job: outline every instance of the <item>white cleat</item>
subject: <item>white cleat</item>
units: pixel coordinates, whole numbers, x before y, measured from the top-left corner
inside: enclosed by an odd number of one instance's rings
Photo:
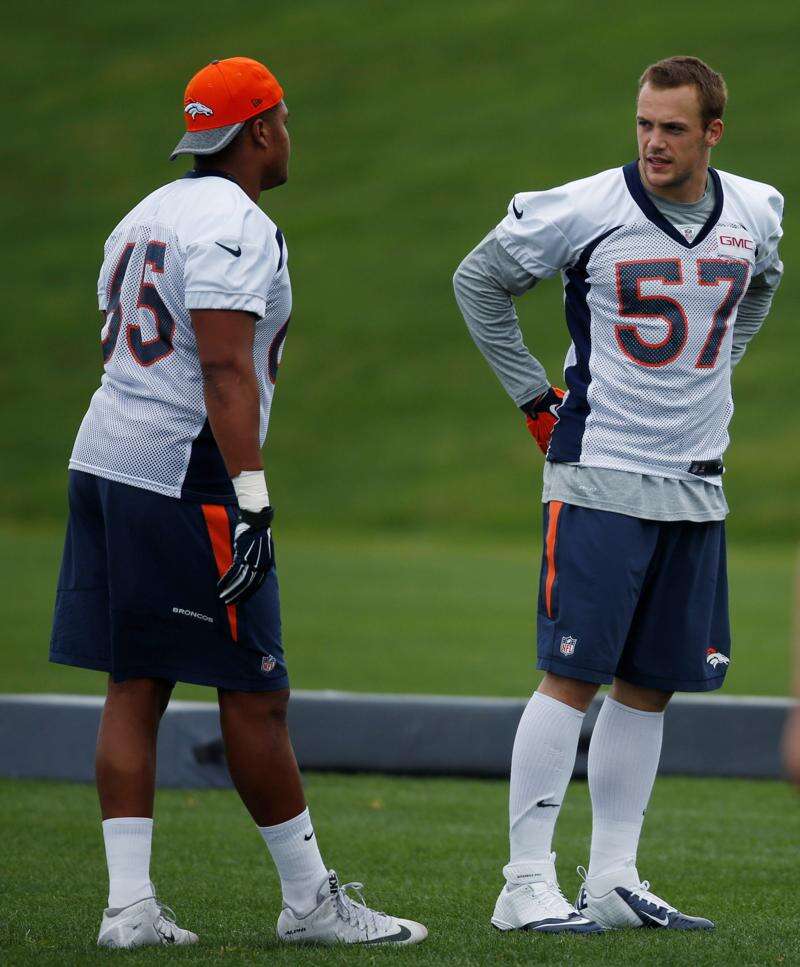
[[[493,926],[502,931],[520,930],[548,933],[601,933],[603,928],[580,913],[568,902],[559,888],[555,867],[555,853],[551,853],[549,861],[509,864],[502,870],[507,881],[497,900],[491,922]]]
[[[633,928],[643,927],[676,930],[713,930],[715,925],[708,919],[684,914],[650,891],[649,881],[640,881],[635,865],[631,861],[619,869],[596,877],[589,877],[581,866],[577,870],[584,879],[576,901],[576,908],[583,914],[608,929]]]
[[[173,912],[167,907],[163,905],[153,896],[123,908],[105,910],[97,942],[98,946],[113,948],[134,948],[144,946],[157,946],[188,945],[197,943],[198,939],[197,935],[176,925]]]
[[[278,919],[277,934],[280,940],[293,943],[348,944],[376,945],[393,943],[400,944],[412,944],[422,942],[427,936],[427,928],[414,921],[394,917],[367,907],[361,893],[363,885],[359,883],[351,883],[340,885],[337,874],[331,870],[327,879],[320,888],[317,907],[306,915],[301,917],[288,907],[284,907]],[[358,901],[348,895],[348,890],[352,890]]]

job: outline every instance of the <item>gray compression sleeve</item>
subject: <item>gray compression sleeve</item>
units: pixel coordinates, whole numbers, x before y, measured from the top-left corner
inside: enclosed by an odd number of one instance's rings
[[[456,271],[453,280],[456,299],[472,338],[507,392],[518,407],[547,391],[550,385],[543,367],[525,346],[511,296],[520,296],[533,287],[538,280],[516,262],[497,241],[493,230],[463,260]]]
[[[732,344],[731,361],[732,367],[736,366],[743,356],[750,341],[760,329],[770,309],[773,297],[781,281],[783,270],[783,264],[778,260],[757,276],[754,276],[739,305],[734,327]]]

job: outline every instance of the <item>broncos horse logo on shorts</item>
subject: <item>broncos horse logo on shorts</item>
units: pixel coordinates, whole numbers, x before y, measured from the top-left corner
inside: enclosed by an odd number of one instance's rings
[[[189,114],[194,119],[197,115],[210,116],[214,114],[213,109],[202,103],[197,101],[187,103],[184,109],[184,113]]]
[[[706,662],[715,668],[721,664],[726,666],[730,664],[730,658],[726,656],[712,647],[707,648],[707,655]]]

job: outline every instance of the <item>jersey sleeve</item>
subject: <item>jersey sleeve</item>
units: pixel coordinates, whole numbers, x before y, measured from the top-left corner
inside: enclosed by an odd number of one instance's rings
[[[97,287],[98,307],[101,312],[105,312],[107,308],[107,289],[104,269],[105,267],[104,262],[100,270],[98,278]]]
[[[113,233],[104,244],[103,258],[99,272],[97,283],[97,289],[98,307],[101,312],[106,312],[108,301],[108,285],[109,281],[107,268],[109,252],[113,247],[113,243],[115,239]]]
[[[268,226],[260,223],[253,212],[246,212],[243,216],[220,223],[212,239],[206,237],[187,243],[184,273],[186,309],[218,309],[250,312],[261,318],[265,315],[267,290],[277,270],[280,256],[274,234],[268,231]]]
[[[783,196],[775,189],[771,188],[766,198],[765,215],[763,219],[762,237],[759,242],[753,274],[755,276],[778,266],[779,275],[781,270],[778,249],[783,234],[782,227],[782,221],[784,202]]]
[[[577,215],[570,193],[565,186],[547,191],[520,193],[512,198],[507,215],[496,228],[496,237],[505,250],[527,271],[538,278],[550,277],[571,264],[577,256],[579,248],[577,242]]]

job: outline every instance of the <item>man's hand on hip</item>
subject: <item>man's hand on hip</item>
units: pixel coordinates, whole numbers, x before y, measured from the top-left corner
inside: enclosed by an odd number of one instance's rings
[[[557,411],[565,396],[565,391],[552,385],[547,391],[521,407],[526,416],[527,427],[542,452],[546,454],[548,449],[553,430],[558,418]]]

